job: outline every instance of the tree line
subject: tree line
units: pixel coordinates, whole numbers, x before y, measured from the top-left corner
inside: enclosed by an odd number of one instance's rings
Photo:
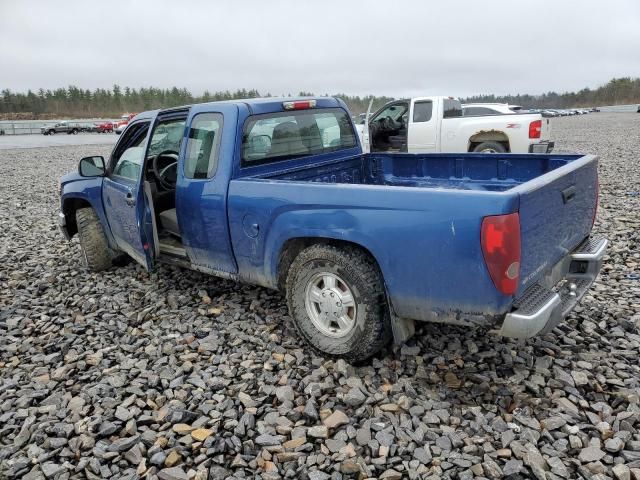
[[[188,89],[175,87],[166,89],[152,87],[139,89],[115,85],[110,89],[99,88],[92,91],[72,86],[50,90],[40,89],[36,92],[29,90],[25,93],[14,92],[6,88],[0,92],[0,118],[21,119],[35,119],[68,117],[83,118],[107,118],[118,117],[126,112],[136,112],[205,102],[262,97],[271,97],[271,93],[262,93],[255,89],[239,89],[235,91],[204,91],[202,95],[193,95]],[[339,94],[335,96],[343,99],[352,112],[364,112],[372,99],[376,108],[391,100],[391,97],[353,96]],[[312,92],[299,92],[297,96],[314,96]]]
[[[594,107],[608,105],[619,105],[640,103],[640,78],[623,77],[612,79],[606,84],[595,89],[585,88],[577,92],[558,93],[550,92],[539,95],[476,95],[463,100],[468,103],[507,103],[517,105],[521,105],[526,108],[561,108],[584,107]]]
[[[0,118],[49,118],[72,117],[81,118],[118,117],[125,112],[135,112],[212,101],[271,96],[271,94],[253,89],[239,89],[235,91],[204,91],[202,95],[193,95],[188,89],[175,87],[166,89],[151,87],[134,88],[115,85],[111,89],[98,88],[94,90],[84,89],[74,86],[62,88],[22,92],[14,92],[8,89],[2,90],[0,96]],[[561,108],[640,103],[640,78],[623,77],[610,80],[606,85],[593,89],[585,88],[577,92],[558,93],[550,92],[539,95],[479,95],[462,99],[466,102],[496,102],[522,105],[526,108]],[[347,105],[353,114],[365,112],[372,99],[374,110],[394,98],[382,96],[352,96],[344,94],[337,94]],[[314,95],[310,92],[298,92],[300,96]]]

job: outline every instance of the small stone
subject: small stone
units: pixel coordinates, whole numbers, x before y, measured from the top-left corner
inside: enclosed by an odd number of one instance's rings
[[[190,433],[195,428],[187,424],[180,423],[173,425],[172,430],[176,433],[183,435]]]
[[[605,445],[605,449],[609,452],[616,453],[620,451],[624,448],[624,441],[619,437],[614,437],[607,440],[606,439]]]
[[[314,426],[308,429],[306,434],[310,437],[315,438],[319,438],[324,439],[328,438],[328,430],[327,426],[321,425],[323,426]]]
[[[262,434],[255,438],[255,443],[260,446],[273,446],[280,445],[281,441],[279,437],[273,435],[267,434]]]
[[[283,386],[277,387],[275,392],[276,396],[281,403],[288,401],[294,401],[295,395],[292,387],[287,385],[288,386]]]
[[[542,427],[549,431],[556,430],[562,427],[566,424],[566,420],[561,417],[555,416],[557,417],[550,417],[542,421]]]
[[[284,443],[282,445],[285,449],[290,450],[294,450],[299,447],[306,443],[307,441],[306,437],[298,437],[300,438],[295,438]]]
[[[581,451],[578,457],[581,462],[584,463],[596,462],[602,459],[606,454],[599,447],[595,446],[590,446],[581,450]]]
[[[238,395],[238,398],[243,405],[247,408],[252,408],[257,406],[257,402],[254,401],[249,395],[244,392],[240,392]]]
[[[188,476],[181,467],[175,467],[171,468],[166,468],[159,471],[157,475],[160,480],[188,480]]]
[[[340,410],[335,410],[334,412],[323,420],[323,424],[328,428],[333,429],[343,425],[349,424],[349,417],[345,413]]]
[[[61,465],[56,464],[52,462],[44,462],[41,466],[42,473],[44,474],[46,478],[51,478],[57,475],[65,470]]]
[[[401,480],[402,478],[402,474],[393,469],[389,469],[384,472],[378,477],[381,480]]]
[[[385,446],[389,446],[393,445],[395,438],[395,436],[391,433],[385,430],[380,430],[382,431],[377,432],[375,436],[375,438],[379,443],[381,445]]]
[[[343,400],[345,404],[353,407],[357,407],[361,405],[366,401],[366,397],[360,388],[355,387],[350,389],[344,397]]]
[[[589,381],[588,377],[586,373],[581,371],[572,371],[571,374],[574,380],[576,386],[581,386],[588,385]]]
[[[432,456],[428,446],[423,447],[419,447],[415,449],[413,453],[413,457],[423,464],[426,465],[430,464],[432,460]]]
[[[197,429],[191,432],[192,439],[193,438],[197,441],[203,442],[201,441],[203,441],[211,435],[212,435],[213,431],[209,429]]]
[[[622,464],[618,464],[614,466],[613,465],[612,471],[614,475],[617,480],[630,480],[631,478],[631,472],[630,468],[626,465]]]
[[[176,465],[177,463],[181,461],[181,456],[176,450],[172,450],[167,456],[165,460],[164,465],[168,467],[172,467]]]

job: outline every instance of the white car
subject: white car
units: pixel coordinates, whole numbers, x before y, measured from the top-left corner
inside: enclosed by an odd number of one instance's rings
[[[522,106],[499,103],[472,103],[470,104],[462,104],[463,116],[491,115],[502,114],[515,114],[522,110]]]
[[[119,135],[123,132],[126,128],[128,124],[126,123],[125,123],[117,126],[114,130],[115,133]]]
[[[548,153],[553,149],[554,143],[550,141],[550,121],[539,114],[517,113],[464,117],[462,113],[462,106],[457,98],[442,96],[413,98],[395,101],[386,104],[371,116],[368,122],[356,126],[364,151],[378,152],[395,151],[412,153],[465,152],[503,153]]]

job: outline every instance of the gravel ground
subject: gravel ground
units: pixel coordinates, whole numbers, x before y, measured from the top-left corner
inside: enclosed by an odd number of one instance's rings
[[[489,479],[640,478],[640,366],[640,258],[638,247],[640,223],[640,165],[638,161],[640,114],[599,114],[553,120],[557,150],[595,153],[601,157],[601,205],[595,230],[608,234],[612,244],[601,276],[580,307],[552,334],[526,341],[507,340],[469,329],[432,325],[421,326],[415,339],[400,349],[389,349],[363,366],[355,366],[314,355],[296,338],[282,297],[274,292],[164,266],[149,275],[134,263],[97,275],[83,270],[76,240],[69,246],[55,227],[57,177],[73,168],[82,155],[109,153],[107,145],[0,151],[0,478],[199,478],[326,479],[367,478]]]

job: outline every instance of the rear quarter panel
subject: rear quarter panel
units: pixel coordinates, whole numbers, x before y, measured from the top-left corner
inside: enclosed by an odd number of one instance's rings
[[[511,153],[528,153],[532,141],[528,136],[530,122],[541,119],[541,115],[533,114],[516,114],[512,115],[502,115],[475,117],[461,117],[442,119],[441,139],[443,152],[467,152],[469,147],[469,138],[484,132],[501,132],[508,137]],[[537,142],[545,138],[533,140]]]
[[[334,239],[352,242],[368,250],[376,259],[381,269],[395,313],[402,317],[424,320],[434,320],[460,312],[484,314],[504,313],[512,301],[497,292],[486,270],[480,246],[480,227],[482,216],[517,211],[517,196],[506,193],[409,188],[371,185],[351,185],[251,179],[240,179],[231,181],[229,189],[230,230],[241,279],[276,288],[278,262],[282,247],[288,239],[303,237]],[[251,225],[260,225],[257,233]]]

